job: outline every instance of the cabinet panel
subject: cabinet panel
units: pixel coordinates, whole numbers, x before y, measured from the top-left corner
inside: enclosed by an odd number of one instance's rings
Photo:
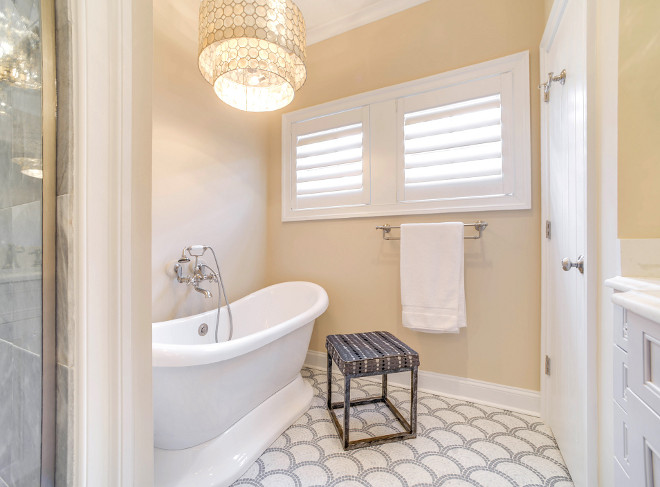
[[[613,390],[614,398],[618,405],[625,410],[627,410],[627,403],[628,379],[629,371],[628,358],[628,354],[616,345],[613,348]]]
[[[628,387],[652,409],[656,414],[660,414],[660,325],[628,311],[629,337],[630,343],[629,352],[630,356],[629,365]]]
[[[627,311],[620,306],[614,304],[614,321],[613,325],[614,343],[620,347],[623,351],[628,351],[629,337],[629,329],[627,321]]]
[[[613,406],[614,428],[613,432],[614,450],[615,458],[626,473],[630,471],[630,428],[627,413],[615,402]]]
[[[629,411],[628,410],[629,430],[630,466],[629,470],[631,486],[660,487],[660,417],[656,414],[633,393],[630,393],[628,401]]]
[[[627,473],[615,458],[614,463],[614,483],[615,487],[627,487],[631,486],[630,479]]]

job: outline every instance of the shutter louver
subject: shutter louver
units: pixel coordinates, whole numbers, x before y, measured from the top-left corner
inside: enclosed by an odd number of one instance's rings
[[[436,199],[459,198],[478,194],[484,196],[495,195],[502,192],[502,115],[500,93],[455,103],[404,113],[404,201],[416,201]]]
[[[362,120],[355,123],[346,122],[345,115],[341,124],[330,129],[309,131],[309,129],[294,137],[295,151],[295,200],[297,209],[312,209],[351,206],[365,204],[365,166],[364,162],[365,142],[365,125]],[[361,115],[361,109],[355,115]],[[332,122],[331,116],[327,121]]]

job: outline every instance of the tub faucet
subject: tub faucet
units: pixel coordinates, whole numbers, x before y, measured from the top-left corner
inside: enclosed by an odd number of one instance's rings
[[[175,270],[178,282],[193,286],[194,290],[204,295],[205,298],[211,298],[213,293],[200,287],[200,284],[206,280],[213,282],[217,282],[217,275],[210,267],[203,263],[198,262],[198,258],[203,254],[203,251],[199,253],[195,252],[199,246],[183,248],[181,257],[175,266]],[[187,250],[195,259],[193,267],[193,274],[185,276],[183,274],[183,264],[190,263],[190,258],[185,255]]]
[[[212,297],[212,293],[209,291],[198,286],[194,286],[194,290],[204,295],[205,298],[210,298]]]
[[[221,299],[224,297],[229,321],[229,333],[228,340],[231,340],[233,336],[233,318],[231,308],[223,281],[217,257],[212,247],[203,245],[193,245],[188,247],[184,247],[178,260],[174,267],[176,278],[178,282],[193,286],[194,290],[204,295],[205,298],[212,298],[211,292],[202,288],[198,285],[206,280],[217,283],[218,289],[218,303],[214,338],[216,343],[218,343],[218,333],[220,322]],[[215,269],[198,260],[207,250],[211,252],[216,265]],[[190,257],[194,257],[193,273],[190,275],[183,275],[183,265],[191,262]]]

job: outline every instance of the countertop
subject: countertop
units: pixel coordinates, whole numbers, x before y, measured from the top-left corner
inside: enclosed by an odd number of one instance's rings
[[[615,290],[615,292],[612,297],[613,302],[639,315],[652,321],[660,323],[660,279],[646,278],[637,278],[618,277],[606,280],[605,285]]]

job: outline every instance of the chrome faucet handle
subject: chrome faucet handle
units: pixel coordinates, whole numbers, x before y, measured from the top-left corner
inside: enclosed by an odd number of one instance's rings
[[[190,284],[191,282],[191,277],[189,276],[184,276],[183,273],[183,264],[179,263],[175,264],[174,269],[176,274],[176,278],[179,283]]]
[[[203,279],[207,280],[211,282],[217,282],[218,280],[216,272],[210,267],[206,264],[202,262],[199,266]],[[208,274],[204,274],[204,269],[207,269],[209,271]]]

